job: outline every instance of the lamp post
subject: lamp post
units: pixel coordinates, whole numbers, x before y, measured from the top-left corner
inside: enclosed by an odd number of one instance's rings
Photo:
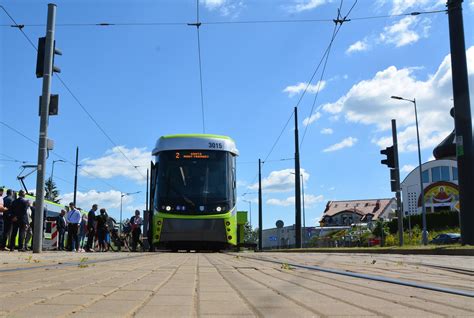
[[[427,233],[426,216],[426,212],[424,196],[424,191],[422,175],[421,149],[420,148],[419,128],[418,123],[417,110],[416,99],[411,100],[398,96],[391,96],[392,99],[402,100],[407,101],[413,103],[414,107],[415,115],[416,126],[417,136],[418,156],[419,166],[420,190],[420,195],[422,207],[422,239],[423,245],[427,245],[428,241]]]
[[[249,213],[250,225],[252,229],[252,216],[251,201],[249,200],[243,200],[241,201],[245,202],[249,204]]]
[[[52,167],[50,179],[53,180],[54,170],[54,165],[56,162],[60,162],[64,163],[66,161],[61,159],[60,159],[58,160],[53,160],[52,165]]]
[[[50,177],[51,187],[52,187],[53,178],[54,172],[54,164],[57,162],[62,162],[64,163],[65,161],[61,159],[57,160],[53,160],[52,164],[52,168]],[[47,199],[51,200],[51,194],[50,190],[53,188],[49,189],[48,188]]]
[[[141,191],[136,191],[138,192],[128,193],[123,193],[121,192],[120,209],[120,217],[119,232],[121,235],[122,229],[122,215],[123,201],[123,197],[136,194],[141,193]]]

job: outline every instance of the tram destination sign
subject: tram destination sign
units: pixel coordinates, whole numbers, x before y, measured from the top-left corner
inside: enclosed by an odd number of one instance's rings
[[[177,151],[175,154],[175,158],[178,160],[182,160],[191,159],[193,160],[198,159],[202,159],[207,160],[205,159],[210,159],[210,155],[208,152],[192,151]]]

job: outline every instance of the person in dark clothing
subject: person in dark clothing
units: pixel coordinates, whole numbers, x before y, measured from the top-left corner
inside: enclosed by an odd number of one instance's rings
[[[0,243],[0,249],[3,250],[7,250],[7,241],[11,233],[12,227],[12,217],[13,217],[10,209],[13,201],[13,193],[11,189],[8,189],[6,193],[7,196],[3,198],[3,206],[5,210],[3,213],[3,230],[2,239]],[[3,187],[1,190],[3,191]]]
[[[93,243],[96,232],[95,230],[96,218],[95,212],[96,212],[98,208],[98,204],[93,204],[92,208],[89,212],[88,215],[87,228],[88,232],[87,241],[86,249],[85,247],[86,252],[92,252],[93,250]]]
[[[139,244],[143,248],[143,244],[140,239],[141,231],[141,227],[143,223],[143,219],[140,216],[140,211],[136,209],[135,214],[135,215],[131,217],[130,222],[132,229],[132,250],[136,252],[137,244]]]
[[[14,250],[15,244],[15,240],[18,232],[19,232],[18,249],[20,251],[26,251],[25,240],[26,229],[29,224],[28,219],[28,212],[29,202],[25,198],[25,192],[21,189],[18,194],[18,198],[12,202],[10,210],[13,216],[12,221],[12,231],[10,239],[10,251]]]
[[[65,234],[67,229],[67,225],[65,217],[66,212],[63,208],[60,213],[61,214],[56,217],[57,231],[58,229],[58,250],[64,250],[64,244]]]
[[[103,207],[101,210],[100,208],[100,213],[96,218],[97,226],[97,230],[99,245],[99,251],[101,252],[106,251],[106,234],[108,230],[107,221],[108,223],[108,216],[105,209]]]

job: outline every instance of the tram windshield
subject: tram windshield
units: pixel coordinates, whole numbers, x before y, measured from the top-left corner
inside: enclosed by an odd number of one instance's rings
[[[195,214],[211,214],[228,212],[234,201],[234,158],[230,153],[222,151],[182,150],[178,151],[165,151],[158,154],[158,171],[155,201],[159,210],[166,213]]]

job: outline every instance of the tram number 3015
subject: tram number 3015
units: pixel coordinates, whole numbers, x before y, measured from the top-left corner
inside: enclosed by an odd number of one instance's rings
[[[223,147],[222,143],[214,142],[209,142],[208,144],[210,149],[222,149]]]

